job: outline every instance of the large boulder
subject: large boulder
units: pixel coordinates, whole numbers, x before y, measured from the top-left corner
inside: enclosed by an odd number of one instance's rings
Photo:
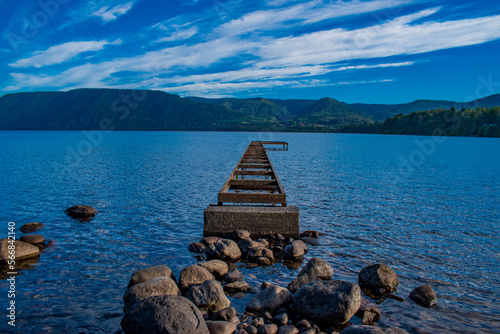
[[[175,282],[169,277],[164,276],[150,279],[141,283],[136,284],[129,288],[126,292],[123,297],[126,309],[130,308],[133,304],[141,300],[145,299],[149,297],[161,295],[181,295],[181,294]]]
[[[93,217],[96,215],[96,209],[90,206],[84,205],[77,205],[69,208],[65,210],[65,213],[71,217],[77,219],[84,219],[88,218]]]
[[[292,296],[290,292],[286,289],[275,285],[271,285],[270,287],[266,288],[261,291],[253,298],[249,301],[245,308],[245,310],[252,313],[254,312],[258,312],[262,313],[263,310],[267,310],[271,315],[280,308],[289,306],[292,300]]]
[[[10,258],[13,254],[9,254],[15,250],[15,258],[16,263],[20,261],[37,257],[41,254],[39,248],[29,243],[17,240],[9,240],[8,238],[0,239],[0,263],[3,262],[7,263],[12,258]]]
[[[229,267],[227,263],[223,261],[219,260],[209,260],[211,261],[201,262],[203,263],[198,263],[198,265],[204,268],[217,278],[221,278],[227,274],[229,270]]]
[[[310,283],[300,288],[293,296],[293,302],[296,311],[302,314],[307,318],[319,324],[329,327],[346,323],[359,309],[361,301],[361,296],[360,289],[358,285],[338,280],[330,280],[326,281],[319,281]]]
[[[192,265],[182,270],[179,277],[179,285],[180,289],[184,291],[188,290],[192,286],[201,284],[209,280],[214,280],[215,278],[209,271],[202,267],[197,265]]]
[[[202,284],[194,286],[189,289],[185,295],[185,297],[192,301],[199,309],[207,311],[211,314],[226,308],[230,306],[230,301],[226,296],[223,289],[221,283],[215,280],[208,280]]]
[[[209,334],[208,328],[200,310],[188,299],[181,296],[154,296],[142,300],[132,305],[123,318],[121,324],[125,334],[141,334],[145,333],[152,334],[175,334],[179,333],[202,334]]]
[[[436,305],[438,301],[435,293],[433,289],[428,285],[424,285],[414,289],[410,294],[409,297],[417,304],[424,307],[432,307]]]
[[[395,291],[399,283],[398,277],[392,269],[388,266],[384,264],[373,264],[363,268],[360,272],[358,276],[359,284],[361,288],[369,290],[372,293],[376,295],[381,295]]]
[[[308,251],[308,247],[303,241],[299,240],[296,240],[285,246],[283,251],[285,255],[289,257],[296,258],[302,256]]]
[[[319,258],[313,257],[308,262],[304,267],[299,273],[298,276],[309,274],[324,280],[330,280],[333,274],[333,270],[331,266],[325,261]]]
[[[44,224],[37,222],[32,222],[30,223],[25,224],[19,228],[22,233],[31,233],[41,229],[44,227]]]
[[[136,284],[141,283],[148,280],[153,278],[166,276],[171,278],[175,283],[176,281],[175,276],[169,267],[165,265],[160,265],[156,266],[150,267],[137,270],[132,276],[129,282],[128,287],[129,288]]]
[[[208,246],[206,252],[208,259],[218,259],[226,261],[235,261],[241,258],[241,252],[237,244],[233,240],[227,239],[218,239],[216,242]]]

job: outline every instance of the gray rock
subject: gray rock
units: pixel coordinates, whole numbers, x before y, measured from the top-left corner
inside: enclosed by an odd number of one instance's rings
[[[44,227],[44,224],[37,222],[30,222],[32,223],[28,223],[20,227],[20,231],[23,233],[31,233],[41,229]]]
[[[207,320],[206,323],[209,330],[210,334],[231,334],[235,332],[237,328],[235,323],[227,321],[213,321]]]
[[[236,311],[234,307],[228,307],[226,308],[218,311],[213,315],[213,319],[216,320],[231,321],[236,315]]]
[[[201,253],[205,252],[206,247],[204,244],[197,242],[191,242],[188,247],[188,251],[195,253]]]
[[[218,260],[211,260],[209,261],[204,262],[197,264],[200,266],[204,268],[210,272],[213,275],[218,278],[221,278],[228,273],[229,267],[224,261]]]
[[[306,243],[310,245],[316,246],[321,245],[321,243],[319,239],[311,237],[302,237],[299,239]]]
[[[224,288],[224,290],[230,293],[242,292],[246,293],[249,292],[250,288],[250,285],[247,283],[243,281],[237,281],[225,285]]]
[[[149,297],[161,295],[181,295],[181,294],[175,282],[169,277],[164,276],[150,279],[141,283],[136,284],[129,288],[126,292],[123,297],[125,305],[125,309],[129,308],[135,303],[141,300],[145,299]]]
[[[262,243],[260,243],[249,238],[246,238],[239,240],[237,244],[240,249],[241,253],[246,256],[247,251],[248,253],[249,248],[256,247],[264,247]]]
[[[269,282],[264,281],[263,283],[262,281],[260,288],[259,286],[260,291],[261,291],[270,287],[274,286],[275,285]]]
[[[201,284],[209,280],[214,280],[215,278],[209,271],[202,267],[198,265],[192,265],[188,267],[183,269],[180,274],[179,279],[179,288],[184,291],[195,285]]]
[[[296,326],[301,330],[308,329],[312,327],[311,323],[307,320],[306,319],[302,319],[296,323]]]
[[[291,243],[285,246],[283,252],[286,256],[290,257],[295,258],[302,256],[307,252],[308,248],[308,247],[303,241],[299,240],[296,240]]]
[[[269,325],[264,325],[259,327],[257,333],[260,334],[276,334],[278,330],[278,328],[276,324],[267,324]]]
[[[138,270],[133,274],[129,282],[128,287],[129,288],[136,284],[141,283],[148,280],[153,278],[166,276],[171,278],[175,283],[176,281],[175,276],[169,267],[165,265],[156,266],[145,268]]]
[[[69,208],[65,210],[65,213],[71,217],[77,219],[83,219],[93,217],[96,215],[96,209],[90,206],[84,205],[77,205]]]
[[[409,334],[408,332],[398,327],[392,327],[385,329],[385,331],[383,332],[390,334]]]
[[[253,298],[249,301],[245,308],[245,310],[252,313],[257,312],[263,312],[263,309],[268,311],[270,314],[274,314],[277,309],[288,306],[291,303],[292,299],[291,293],[286,289],[275,285],[273,285],[264,289],[260,292]]]
[[[200,243],[202,243],[206,246],[208,246],[216,242],[219,238],[220,237],[210,236],[206,236],[208,237],[203,237],[200,241]]]
[[[286,313],[278,313],[273,319],[273,320],[276,324],[280,326],[287,325],[289,320],[288,314]]]
[[[186,292],[185,297],[192,301],[200,310],[205,310],[211,314],[226,308],[230,306],[230,302],[224,293],[223,288],[219,281],[213,280],[209,280],[200,285],[193,286]]]
[[[381,315],[381,312],[379,308],[368,300],[362,297],[360,307],[356,313],[355,315],[360,318],[362,319],[361,324],[364,325],[370,325],[379,320]]]
[[[306,273],[299,276],[290,282],[287,287],[292,293],[294,293],[303,286],[311,282],[318,281],[322,279],[309,273]]]
[[[381,295],[395,291],[399,283],[398,277],[392,269],[388,266],[384,264],[373,264],[363,268],[360,272],[358,276],[359,284],[361,288],[371,290],[369,291],[376,295]]]
[[[340,332],[342,334],[384,334],[384,330],[378,327],[362,325],[354,325],[347,327]]]
[[[320,325],[327,327],[344,324],[353,316],[360,307],[361,299],[360,286],[339,280],[329,280],[327,281],[319,281],[310,283],[297,290],[293,296],[293,301],[296,311]]]
[[[299,332],[299,331],[295,326],[291,325],[287,325],[279,327],[277,334],[298,334]]]
[[[268,266],[272,264],[272,262],[269,258],[265,257],[258,257],[255,261],[256,264],[263,266]]]
[[[434,291],[431,286],[427,285],[423,285],[414,289],[410,294],[409,297],[417,304],[424,307],[432,307],[436,305],[438,301],[437,297]]]
[[[253,320],[251,325],[257,328],[258,328],[264,325],[265,323],[265,322],[264,318],[260,317],[258,317]]]
[[[260,239],[256,239],[255,241],[261,244],[265,247],[267,248],[269,247],[269,243],[266,239],[262,238],[258,238]]]
[[[263,257],[267,258],[272,262],[274,262],[274,256],[272,250],[269,249],[262,246],[264,245],[257,243],[259,245],[255,247],[249,247],[247,252],[246,255],[247,259],[251,261],[255,261],[258,258]]]
[[[37,244],[42,244],[45,240],[45,239],[42,235],[34,234],[28,234],[30,235],[25,235],[21,236],[19,240],[23,242],[24,242],[36,245]]]
[[[233,240],[227,239],[219,239],[213,244],[208,246],[206,252],[208,259],[218,259],[228,261],[233,261],[237,260],[241,258],[241,252],[237,244]]]
[[[333,268],[325,261],[319,258],[313,257],[308,262],[304,267],[299,273],[298,276],[301,276],[305,274],[309,274],[324,280],[330,280],[333,274]]]
[[[209,334],[208,328],[199,309],[189,300],[181,296],[153,296],[140,301],[134,304],[127,312],[121,321],[121,325],[125,334],[141,334],[145,333],[152,334],[175,334],[179,333],[202,334]]]
[[[17,240],[12,241],[6,238],[0,240],[0,263],[6,263],[11,260],[9,257],[13,255],[9,253],[9,246],[15,246],[15,259],[16,263],[23,260],[26,260],[38,257],[40,254],[39,248],[29,243]]]
[[[249,325],[245,327],[244,326],[244,330],[249,334],[256,334],[258,333],[258,329],[254,326],[253,325]]]
[[[318,231],[312,230],[307,230],[300,233],[300,237],[306,237],[319,238],[320,233]]]
[[[244,239],[246,238],[250,238],[250,232],[246,230],[235,230],[232,234],[232,238],[236,240]]]
[[[237,268],[231,270],[225,275],[224,279],[227,283],[231,283],[239,281],[244,281],[244,279],[243,275]]]

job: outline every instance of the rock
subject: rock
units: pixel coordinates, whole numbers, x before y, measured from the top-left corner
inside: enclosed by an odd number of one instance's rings
[[[218,260],[211,260],[209,261],[204,262],[197,264],[200,266],[204,268],[210,272],[213,275],[218,278],[221,278],[228,273],[229,267],[224,261]]]
[[[215,243],[208,246],[206,252],[208,259],[218,259],[228,261],[233,261],[237,260],[241,258],[241,252],[237,244],[233,240],[227,239],[218,239]]]
[[[44,227],[44,224],[37,222],[30,222],[32,223],[28,223],[20,227],[20,231],[23,233],[31,233],[41,229]]]
[[[392,334],[409,334],[408,332],[398,327],[391,327],[386,329],[385,328],[385,333]]]
[[[269,247],[269,243],[266,239],[262,238],[260,238],[256,240],[255,241],[261,244],[265,247],[267,248]]]
[[[305,274],[309,274],[315,277],[317,277],[323,280],[330,280],[333,274],[333,270],[331,266],[325,261],[319,258],[313,257],[308,262],[304,268],[299,272],[298,276],[301,276]]]
[[[224,287],[224,291],[226,291],[230,293],[242,292],[245,293],[249,292],[250,288],[250,285],[247,283],[243,281],[237,281],[225,285]]]
[[[45,240],[46,239],[42,236],[37,234],[30,234],[28,235],[24,235],[20,237],[20,241],[36,245],[37,244],[42,244]]]
[[[134,304],[127,312],[121,321],[121,325],[125,334],[141,334],[145,333],[152,334],[169,334],[180,333],[203,334],[209,334],[208,328],[199,309],[189,300],[181,296],[153,296],[140,301]]]
[[[218,320],[231,321],[236,315],[236,311],[234,307],[227,307],[227,308],[217,311],[213,316],[213,320]]]
[[[231,296],[236,299],[241,299],[246,297],[247,296],[246,293],[240,292],[238,292],[233,295]]]
[[[301,330],[308,329],[312,327],[311,323],[307,320],[306,319],[302,319],[296,323],[296,326]]]
[[[436,295],[434,291],[431,286],[427,285],[423,285],[414,289],[410,294],[409,297],[417,304],[424,307],[432,307],[436,305],[438,300]]]
[[[327,281],[319,281],[310,283],[297,290],[293,296],[293,301],[295,310],[306,317],[306,318],[326,327],[344,324],[353,316],[360,307],[361,299],[360,286],[339,280],[329,280]]]
[[[273,320],[276,324],[280,326],[287,325],[289,320],[288,314],[286,313],[278,313],[273,319]]]
[[[219,238],[220,237],[211,236],[207,236],[209,237],[203,237],[200,241],[200,243],[202,243],[206,246],[208,246],[216,242]]]
[[[249,334],[256,334],[258,333],[258,329],[254,326],[252,325],[250,325],[244,328],[244,330]]]
[[[83,219],[93,217],[96,215],[96,211],[93,207],[85,205],[77,205],[69,208],[65,210],[65,213],[71,217],[77,219]]]
[[[300,233],[300,237],[306,237],[319,238],[320,233],[317,231],[311,230],[307,230]]]
[[[378,327],[362,325],[354,325],[347,327],[340,332],[342,334],[384,334],[384,330]]]
[[[265,323],[265,322],[264,318],[260,317],[258,317],[253,320],[251,325],[257,328],[258,328],[264,325]]]
[[[264,247],[263,244],[256,241],[254,241],[249,238],[245,238],[240,240],[239,240],[237,244],[240,249],[241,253],[246,256],[247,251],[248,253],[249,248],[256,247]]]
[[[244,278],[242,272],[237,269],[232,269],[225,275],[224,279],[227,283],[231,283],[239,281],[244,281]]]
[[[192,286],[186,293],[185,297],[192,301],[200,310],[205,310],[211,314],[226,308],[230,306],[230,302],[224,293],[223,288],[219,281],[213,280],[209,280],[200,285]]]
[[[276,334],[278,330],[278,328],[276,324],[267,324],[269,325],[264,325],[259,327],[257,333],[260,334]]]
[[[228,321],[209,321],[211,320],[205,322],[209,330],[210,334],[231,334],[235,332],[237,328],[236,329],[236,324],[233,323]]]
[[[291,243],[285,246],[284,250],[283,251],[285,255],[289,257],[296,258],[302,256],[307,252],[308,248],[308,247],[303,241],[299,240],[296,240]]]
[[[371,303],[367,299],[363,298],[362,297],[359,310],[357,311],[355,315],[360,318],[362,319],[361,324],[364,325],[370,325],[374,322],[378,321],[380,319],[381,313],[380,309],[375,305]]]
[[[195,253],[204,253],[206,248],[204,244],[197,242],[192,242],[194,243],[190,243],[188,247],[188,251]]]
[[[271,260],[269,258],[265,257],[258,257],[255,261],[256,264],[263,266],[268,266],[272,264]]]
[[[295,326],[291,325],[287,325],[279,327],[277,334],[298,334],[299,332],[299,331]]]
[[[300,333],[304,334],[317,334],[318,332],[315,328],[311,328],[303,332]]]
[[[392,293],[388,293],[383,296],[383,299],[393,299],[400,302],[404,302],[405,300],[405,299]]]
[[[265,282],[262,282],[260,287],[259,288],[260,292],[261,291],[270,287],[274,286],[275,285],[269,282],[263,281]]]
[[[128,287],[129,288],[136,284],[141,283],[150,279],[163,276],[170,277],[175,283],[176,281],[175,276],[169,267],[165,265],[156,266],[145,268],[138,270],[133,274],[129,282]]]
[[[392,269],[388,266],[384,264],[373,264],[363,268],[360,272],[358,278],[360,287],[369,290],[376,295],[381,295],[395,291],[396,288],[399,283],[398,277]]]
[[[150,279],[141,283],[136,284],[129,288],[126,292],[123,297],[125,305],[125,309],[129,309],[133,304],[141,300],[145,299],[149,297],[163,295],[181,295],[181,294],[175,282],[169,277],[164,276]]]
[[[283,247],[281,245],[277,245],[272,247],[273,252],[278,253],[279,253],[283,251]]]
[[[247,259],[251,261],[255,261],[258,258],[263,257],[267,258],[272,262],[274,262],[274,256],[272,250],[269,249],[264,247],[261,244],[257,243],[259,245],[256,247],[252,247],[248,248],[248,252],[246,254]]]
[[[205,256],[201,254],[196,254],[192,256],[198,261],[203,261],[205,260]]]
[[[321,241],[320,243],[319,239],[311,237],[302,237],[299,239],[306,243],[310,245],[316,246],[321,245]]]
[[[275,314],[274,313],[277,309],[288,306],[291,303],[292,299],[291,293],[286,289],[275,285],[272,285],[258,293],[256,296],[249,301],[245,308],[245,310],[252,313],[255,312],[262,312],[262,308],[266,310],[271,314]]]
[[[13,255],[9,253],[9,245],[12,249],[12,244],[15,248],[15,258],[16,264],[20,261],[38,257],[40,254],[39,248],[29,243],[17,240],[12,241],[6,238],[0,240],[0,263],[4,262],[6,263],[11,260],[9,256]]]
[[[308,273],[302,274],[304,275],[299,276],[290,282],[287,287],[292,293],[294,293],[303,286],[311,282],[318,281],[322,279],[320,278],[312,275]]]
[[[198,265],[192,265],[183,269],[180,274],[179,279],[179,288],[184,291],[187,290],[194,285],[204,284],[203,283],[209,280],[214,280],[215,278],[209,271],[202,267]]]
[[[238,240],[248,238],[251,236],[249,231],[245,230],[235,230],[231,235],[233,239]]]

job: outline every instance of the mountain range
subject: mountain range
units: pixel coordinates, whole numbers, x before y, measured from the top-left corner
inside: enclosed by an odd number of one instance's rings
[[[347,126],[370,124],[386,119],[397,114],[407,114],[417,111],[455,107],[460,110],[464,105],[451,101],[419,100],[404,104],[365,104],[357,103],[349,104],[330,98],[324,98],[317,100],[303,100],[295,99],[287,100],[256,98],[244,99],[228,98],[214,99],[195,97],[183,97],[159,91],[114,89],[78,89],[65,92],[33,92],[6,94],[0,97],[0,130],[80,130],[87,129],[148,130],[270,131],[296,131],[331,132],[340,131]],[[500,105],[500,93],[467,103],[466,107],[490,107]]]

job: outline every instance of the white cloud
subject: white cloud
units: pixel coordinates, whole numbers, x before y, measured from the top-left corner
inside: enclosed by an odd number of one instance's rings
[[[167,36],[161,38],[155,41],[158,42],[170,42],[177,41],[186,40],[192,37],[198,33],[198,28],[194,26],[193,27],[186,29],[182,30],[178,30],[171,32],[167,32]]]
[[[51,47],[44,51],[36,51],[33,56],[15,61],[15,62],[8,65],[12,67],[32,67],[39,68],[44,66],[63,63],[74,58],[80,54],[86,52],[102,50],[107,44],[120,44],[122,40],[117,40],[113,42],[109,42],[104,40],[105,41],[89,41],[69,42],[54,46]]]
[[[101,8],[97,10],[92,13],[92,16],[96,16],[101,18],[104,22],[115,20],[120,16],[124,15],[125,14],[132,8],[133,4],[133,2],[128,2],[128,3],[117,5],[113,7],[107,6]]]

